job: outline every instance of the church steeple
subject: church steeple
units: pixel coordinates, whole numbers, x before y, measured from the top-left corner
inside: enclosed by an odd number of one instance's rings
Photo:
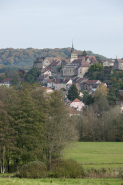
[[[72,44],[71,53],[74,52],[73,42],[72,40]]]

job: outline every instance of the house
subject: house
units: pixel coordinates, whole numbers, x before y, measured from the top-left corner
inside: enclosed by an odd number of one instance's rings
[[[47,82],[47,87],[53,88],[53,85],[54,79],[49,79]]]
[[[34,61],[33,66],[33,67],[37,67],[40,71],[41,70],[50,65],[54,60],[59,61],[60,61],[62,60],[58,57],[42,57],[38,58]]]
[[[41,75],[45,75],[52,76],[51,69],[48,65],[47,67],[46,67],[40,71],[41,73]]]
[[[38,81],[39,81],[41,85],[43,85],[47,84],[47,82],[49,79],[49,75],[43,75],[45,74],[42,75],[38,77]]]
[[[51,88],[47,87],[43,87],[43,88],[46,92],[48,94],[53,93],[53,90]]]
[[[87,56],[78,55],[78,59],[83,59],[90,64],[98,63],[97,62],[97,60],[95,56],[91,56],[85,55]]]
[[[123,70],[123,59],[115,59],[114,64],[114,69],[116,69]]]
[[[7,78],[3,80],[0,84],[1,87],[3,85],[8,87],[12,84],[11,83],[12,78]]]
[[[70,107],[71,107],[77,110],[78,111],[82,111],[82,109],[85,105],[83,102],[76,98],[70,105]]]
[[[52,89],[48,87],[40,86],[41,87],[36,87],[36,91],[43,90],[44,90],[44,95],[53,93],[53,90]]]
[[[56,60],[52,62],[49,66],[51,69],[51,73],[53,74],[57,74],[58,71],[59,73],[61,65],[61,61],[58,61]]]
[[[113,67],[114,65],[114,61],[112,60],[107,60],[109,59],[105,60],[101,60],[103,61],[100,63],[102,63],[104,67]]]
[[[71,79],[55,79],[53,82],[53,86],[55,90],[59,90],[63,88],[65,89],[69,89],[70,85],[71,87],[72,81]]]
[[[7,78],[3,80],[0,84],[0,86],[4,85],[5,86],[10,87],[12,78]],[[26,80],[24,78],[20,78],[19,81],[21,83]]]
[[[79,77],[75,77],[73,80],[73,82],[76,86],[79,91],[81,90],[81,83],[87,81],[88,79],[83,78]]]
[[[70,117],[73,116],[80,116],[80,111],[78,111],[71,107],[69,107],[69,113]]]
[[[99,80],[85,80],[87,81],[83,81],[80,85],[81,85],[81,90],[87,90],[88,91],[92,90],[93,87],[96,83],[96,85],[101,83],[101,81]],[[97,87],[96,86],[96,88],[97,88]]]

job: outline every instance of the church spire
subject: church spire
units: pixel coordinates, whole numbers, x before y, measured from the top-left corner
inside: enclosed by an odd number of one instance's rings
[[[71,52],[74,52],[73,42],[72,40],[72,45]]]

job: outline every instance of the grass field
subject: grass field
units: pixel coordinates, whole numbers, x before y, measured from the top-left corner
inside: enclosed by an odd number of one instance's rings
[[[123,166],[123,143],[121,142],[77,142],[72,144],[68,147],[62,152],[62,157],[67,159],[69,158],[73,159],[82,164],[83,164],[84,169],[93,167],[95,168],[99,168],[103,167],[107,168],[114,169],[120,166]],[[90,178],[86,179],[57,179],[52,178],[38,179],[27,179],[9,178],[4,177],[6,178],[1,177],[3,176],[1,173],[0,178],[0,185],[52,185],[67,185],[71,184],[86,185],[123,185],[123,180],[116,178],[108,179],[110,178],[103,178],[97,179],[99,178],[93,179]]]
[[[72,184],[70,185],[74,184],[83,185],[123,185],[123,180],[119,179],[52,179],[48,178],[44,179],[25,179],[9,178],[11,179],[7,178],[8,179],[4,178],[0,178],[0,185],[60,185],[58,184],[63,185],[68,185]]]
[[[99,167],[113,168],[121,166],[123,166],[123,142],[77,142],[73,144],[72,144],[63,151],[63,158],[69,158],[73,159],[82,164],[85,168],[88,167],[92,167],[101,168]]]

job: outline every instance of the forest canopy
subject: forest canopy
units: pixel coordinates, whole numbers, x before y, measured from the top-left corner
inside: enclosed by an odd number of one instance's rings
[[[0,49],[0,68],[3,67],[8,66],[24,68],[29,68],[33,66],[33,63],[36,58],[41,57],[56,57],[67,58],[69,53],[70,53],[71,49],[72,48],[64,48],[60,49],[60,48],[51,49],[47,48],[43,49],[35,49],[31,48],[23,49],[19,49],[7,48],[5,49]],[[106,59],[106,57],[96,54],[90,51],[87,51],[88,56],[89,55],[92,55],[97,57],[97,59],[101,60]],[[78,55],[83,53],[82,52],[81,50],[80,50],[75,50],[75,51]]]

